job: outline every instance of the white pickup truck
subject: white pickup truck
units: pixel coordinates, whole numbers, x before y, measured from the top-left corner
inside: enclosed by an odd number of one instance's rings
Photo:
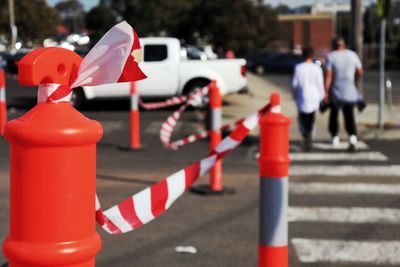
[[[184,51],[181,47],[179,40],[174,38],[154,37],[149,38],[143,38],[140,40],[143,48],[143,62],[139,65],[148,78],[140,81],[136,84],[139,93],[142,98],[162,98],[191,93],[195,88],[202,87],[207,84],[212,80],[216,80],[223,95],[231,93],[235,93],[247,87],[245,60],[241,59],[193,60],[186,60]],[[102,98],[121,98],[129,96],[129,83],[120,83],[116,84],[97,86],[89,86],[75,89],[71,102],[78,108],[87,100]]]

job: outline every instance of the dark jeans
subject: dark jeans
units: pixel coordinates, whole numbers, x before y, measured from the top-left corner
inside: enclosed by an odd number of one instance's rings
[[[354,104],[344,104],[341,108],[343,113],[345,124],[345,128],[349,136],[352,135],[357,135],[357,131],[356,126],[354,112]],[[332,137],[338,135],[339,128],[338,119],[339,108],[338,108],[333,105],[331,107],[329,122],[329,130]]]
[[[306,138],[311,137],[315,120],[315,112],[309,113],[307,113],[299,112],[299,118],[300,130],[302,134],[303,137]]]

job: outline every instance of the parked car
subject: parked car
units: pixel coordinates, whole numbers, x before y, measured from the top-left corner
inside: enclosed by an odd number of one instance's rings
[[[258,74],[262,74],[266,72],[275,72],[290,73],[294,71],[295,66],[303,61],[303,59],[301,55],[290,52],[262,52],[261,54],[255,55],[247,60],[249,69]]]
[[[18,74],[18,64],[21,59],[32,50],[28,49],[21,49],[19,50],[18,50],[14,53],[9,53],[4,55],[6,63],[6,72],[10,74]]]
[[[198,48],[194,46],[190,45],[186,45],[182,47],[186,52],[186,59],[184,56],[183,59],[194,60],[207,60],[207,55],[202,51]]]
[[[137,88],[139,93],[142,98],[166,98],[178,95],[188,94],[197,88],[205,86],[212,80],[217,80],[222,95],[238,92],[247,87],[246,68],[244,59],[228,59],[208,60],[204,61],[198,60],[182,60],[181,55],[181,46],[179,40],[174,38],[153,37],[140,39],[143,49],[143,61],[140,66],[143,71],[148,77],[147,79],[137,82]],[[95,86],[87,86],[74,90],[73,104],[78,107],[88,100],[103,98],[129,97],[129,83],[120,83],[118,84]]]

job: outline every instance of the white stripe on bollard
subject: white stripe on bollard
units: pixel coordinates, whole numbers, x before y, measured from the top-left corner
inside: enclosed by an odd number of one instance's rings
[[[222,123],[222,112],[221,108],[212,108],[211,111],[211,130],[213,130],[216,132],[220,131],[220,130]]]
[[[139,98],[138,94],[132,94],[130,98],[131,99],[130,103],[131,101],[130,105],[131,103],[131,111],[137,111],[138,109],[139,102]]]
[[[288,223],[287,219],[288,199],[288,178],[267,178],[261,177],[261,193],[260,216],[260,244],[264,246],[271,246],[275,247],[288,245]]]
[[[0,88],[0,102],[6,102],[6,95],[5,88]]]

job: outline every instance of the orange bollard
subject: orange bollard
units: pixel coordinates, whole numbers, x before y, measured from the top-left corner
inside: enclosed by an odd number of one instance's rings
[[[210,118],[211,129],[210,136],[210,146],[209,148],[210,152],[214,151],[222,139],[221,126],[222,122],[222,98],[220,94],[219,89],[215,80],[213,80],[209,86],[210,110],[211,115]],[[210,190],[219,192],[223,190],[222,164],[222,158],[215,163],[215,164],[210,171]]]
[[[130,100],[131,104],[130,117],[130,145],[131,149],[139,149],[141,148],[140,139],[140,124],[139,103],[139,96],[138,96],[135,83],[131,82],[133,83],[130,83]]]
[[[96,231],[95,224],[96,155],[96,142],[102,137],[102,128],[100,124],[85,117],[66,102],[58,103],[42,103],[37,105],[23,116],[6,124],[5,137],[10,144],[10,223],[9,234],[3,244],[3,252],[8,259],[10,267],[33,267],[52,266],[75,267],[95,267],[95,257],[101,246],[101,240]],[[68,86],[82,59],[74,52],[58,48],[45,48],[36,50],[23,58],[19,64],[19,80],[21,84],[30,86],[47,83],[56,83]]]
[[[220,94],[219,89],[215,80],[213,80],[208,86],[209,91],[210,107],[210,144],[209,149],[212,153],[221,142],[222,138],[222,134],[221,130],[222,124],[222,98]],[[215,195],[232,194],[236,193],[235,188],[229,188],[223,185],[222,164],[222,159],[219,159],[215,164],[210,170],[210,181],[208,185],[204,185],[192,186],[190,190],[194,193],[205,195]]]
[[[7,115],[6,96],[5,88],[6,86],[5,79],[5,75],[4,70],[0,69],[0,135],[4,135],[4,128],[7,121]]]
[[[260,121],[260,147],[259,168],[261,181],[260,206],[260,225],[259,248],[259,267],[288,267],[288,227],[287,218],[288,196],[288,171],[290,162],[289,155],[289,131],[290,119],[284,116],[280,112],[280,98],[279,94],[273,93],[270,99],[271,111],[265,114]]]

